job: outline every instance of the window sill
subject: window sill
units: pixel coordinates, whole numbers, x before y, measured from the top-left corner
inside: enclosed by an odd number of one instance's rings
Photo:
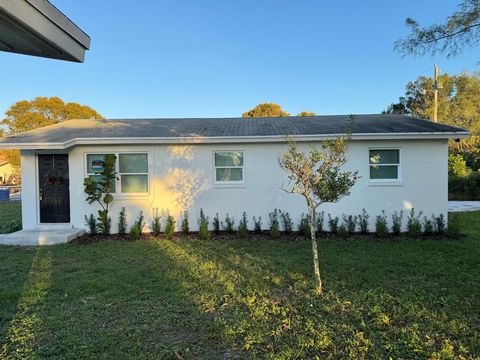
[[[402,180],[380,181],[371,181],[371,179],[368,183],[368,186],[403,186],[403,182]]]
[[[246,184],[244,183],[214,183],[213,187],[216,188],[246,188]]]

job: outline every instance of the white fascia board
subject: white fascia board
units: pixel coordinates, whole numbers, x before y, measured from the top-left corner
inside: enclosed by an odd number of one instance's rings
[[[52,4],[48,1],[44,0],[26,0],[34,7],[48,18],[71,37],[76,41],[82,45],[85,49],[89,50],[91,40],[89,36],[82,30],[72,21],[58,9]]]
[[[25,150],[34,149],[65,149],[79,145],[121,145],[154,144],[218,144],[241,143],[267,143],[286,142],[287,138],[281,134],[274,136],[250,136],[228,137],[157,137],[127,138],[123,137],[113,138],[76,138],[63,143],[0,143],[0,149],[21,149]],[[471,132],[441,133],[433,133],[374,133],[352,134],[352,141],[371,140],[444,140],[452,138],[468,138]],[[330,135],[293,135],[288,137],[297,142],[311,142],[329,140],[342,136],[346,136],[346,134],[334,134]]]
[[[58,56],[48,56],[78,62],[84,62],[85,51],[89,49],[91,39],[63,14],[51,4],[44,0],[0,0],[0,11],[6,14],[19,24],[32,35],[42,40],[59,51]]]

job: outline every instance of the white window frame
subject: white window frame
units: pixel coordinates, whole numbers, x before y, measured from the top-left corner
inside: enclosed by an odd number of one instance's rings
[[[224,149],[220,149],[218,150],[213,150],[212,153],[213,175],[214,184],[219,187],[223,186],[228,187],[237,186],[241,186],[245,185],[245,172],[246,158],[244,150]],[[242,153],[243,162],[243,166],[216,166],[215,161],[215,153],[223,153],[230,152],[238,152]],[[217,181],[216,172],[217,168],[242,168],[242,181]]]
[[[147,151],[97,151],[93,152],[84,152],[84,163],[85,167],[84,169],[85,177],[87,177],[98,174],[92,173],[88,173],[88,155],[104,155],[111,154],[116,156],[116,163],[115,168],[117,179],[115,179],[115,193],[111,194],[119,198],[128,197],[148,197],[150,194],[150,153]],[[121,175],[119,167],[119,159],[121,154],[147,154],[147,173],[123,173],[123,175],[147,175],[147,192],[131,193],[123,193],[121,187]]]
[[[369,185],[403,185],[402,174],[402,151],[401,147],[369,147],[367,155],[368,167],[368,173]],[[399,155],[399,159],[398,164],[370,164],[370,151],[376,151],[378,150],[397,150]],[[397,179],[370,179],[370,170],[374,165],[378,167],[383,166],[397,166]]]

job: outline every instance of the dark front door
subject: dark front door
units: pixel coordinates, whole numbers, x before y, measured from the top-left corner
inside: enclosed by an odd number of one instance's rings
[[[39,169],[39,189],[40,211],[40,223],[70,223],[69,185],[69,177],[68,154],[52,154],[50,155],[38,155]]]

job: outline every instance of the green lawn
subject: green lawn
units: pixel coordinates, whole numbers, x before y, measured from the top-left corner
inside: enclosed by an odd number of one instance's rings
[[[480,353],[480,218],[479,212],[458,215],[469,235],[463,240],[400,240],[396,241],[350,240],[321,240],[319,246],[326,293],[321,297],[314,296],[310,246],[308,241],[170,241],[106,242],[88,245],[60,245],[40,248],[0,247],[0,357],[79,358],[135,358],[176,359],[176,353],[186,359],[283,358],[314,359],[316,354],[320,358],[476,358]]]
[[[2,229],[3,225],[9,223],[13,220],[17,221],[21,221],[21,203],[18,201],[5,201],[0,203],[0,234]]]

